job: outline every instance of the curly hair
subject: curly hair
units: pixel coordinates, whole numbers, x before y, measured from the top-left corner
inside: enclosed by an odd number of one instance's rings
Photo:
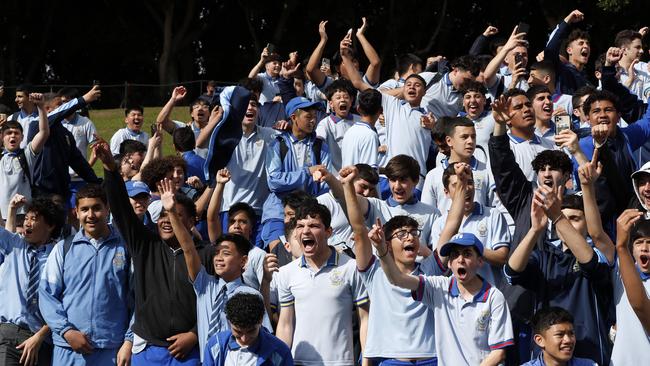
[[[225,311],[227,320],[233,325],[239,328],[248,329],[258,325],[262,322],[265,309],[263,299],[258,294],[246,293],[240,292],[231,297],[226,304]]]
[[[141,180],[148,185],[149,189],[153,192],[157,192],[158,190],[157,186],[158,182],[165,178],[168,172],[173,171],[174,166],[170,160],[166,158],[155,158],[150,161],[141,171]]]
[[[544,150],[535,157],[531,163],[533,169],[536,173],[544,169],[548,165],[552,169],[556,169],[564,173],[571,173],[573,169],[572,163],[568,156],[561,150]]]
[[[45,197],[40,197],[34,199],[26,208],[25,213],[33,213],[37,216],[42,217],[47,224],[54,227],[50,234],[50,238],[58,238],[65,223],[66,215],[63,207],[55,203],[51,198]]]

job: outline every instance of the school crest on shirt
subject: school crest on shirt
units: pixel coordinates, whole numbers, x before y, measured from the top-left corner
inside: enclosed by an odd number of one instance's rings
[[[482,332],[487,330],[489,324],[490,318],[490,314],[489,310],[484,310],[480,315],[477,320],[476,326],[476,330]]]
[[[262,146],[264,142],[265,141],[261,139],[257,141],[256,140],[255,145],[258,147]]]
[[[119,271],[120,270],[124,269],[126,261],[124,253],[121,251],[117,251],[115,254],[112,262],[115,269]]]
[[[487,235],[488,230],[486,224],[483,222],[481,222],[478,226],[478,232],[479,236],[484,237],[488,236]]]
[[[337,268],[330,272],[329,278],[330,280],[330,284],[335,287],[340,287],[343,283],[343,275],[340,270]]]

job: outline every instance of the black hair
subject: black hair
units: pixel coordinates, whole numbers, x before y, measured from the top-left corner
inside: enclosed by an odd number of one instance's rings
[[[370,88],[365,90],[359,94],[358,101],[358,110],[361,116],[372,116],[376,115],[380,113],[382,108],[382,96],[380,92],[375,89]]]
[[[571,313],[564,309],[559,307],[547,307],[541,309],[536,312],[532,319],[533,328],[534,334],[541,334],[548,329],[554,325],[558,324],[567,323],[573,324],[574,319]]]
[[[450,65],[452,69],[458,69],[470,72],[474,77],[478,76],[480,72],[480,68],[475,56],[469,55],[464,55],[466,56],[461,56],[452,61]]]
[[[32,200],[32,202],[27,205],[25,212],[28,213],[32,212],[38,216],[43,218],[48,225],[53,226],[53,229],[50,235],[50,238],[55,238],[59,237],[61,230],[65,224],[66,216],[64,208],[58,204],[56,204],[50,197],[39,197]]]
[[[332,57],[331,60],[331,64],[337,72],[340,72],[340,67],[343,61],[343,59],[338,50]],[[350,59],[353,61],[358,60],[356,52],[356,50],[350,47],[349,51]]]
[[[411,65],[419,65],[424,66],[423,60],[415,54],[411,53],[407,53],[398,57],[397,64],[397,71],[400,76],[407,72]]]
[[[577,28],[571,31],[571,32],[566,39],[565,46],[564,48],[570,44],[574,41],[579,39],[583,39],[587,41],[590,41],[590,34],[585,31],[581,29]]]
[[[563,198],[562,202],[561,209],[572,209],[582,211],[584,212],[584,203],[583,196],[580,194],[571,194],[569,195],[565,195]]]
[[[642,35],[638,32],[634,30],[628,29],[620,31],[616,34],[614,43],[615,47],[621,48],[627,46],[636,39],[642,40]]]
[[[144,110],[142,106],[138,105],[130,105],[125,108],[125,116],[129,116],[127,115],[132,111],[138,111],[143,114],[144,114]]]
[[[608,91],[602,90],[597,90],[588,97],[583,105],[584,112],[588,115],[590,112],[592,104],[599,101],[610,101],[614,107],[618,112],[619,108],[619,101],[617,96],[612,93]]]
[[[251,225],[254,225],[256,221],[256,214],[254,209],[248,204],[244,202],[238,202],[233,204],[228,211],[229,218],[234,217],[237,213],[241,212],[245,213],[249,220]]]
[[[445,124],[444,129],[445,136],[452,137],[455,131],[455,127],[470,127],[475,128],[474,124],[469,118],[465,117],[448,117]]]
[[[281,58],[280,55],[274,52],[272,53],[271,53],[267,56],[264,59],[264,64],[271,62],[278,61],[276,62],[281,62]]]
[[[484,84],[476,81],[470,81],[463,86],[462,93],[464,95],[469,92],[476,92],[480,93],[485,96],[487,94],[487,90]]]
[[[291,218],[284,226],[284,230],[285,238],[288,240],[295,228],[297,223],[295,219],[296,218]]]
[[[376,170],[367,164],[360,163],[355,165],[358,171],[357,179],[362,179],[366,181],[372,185],[377,185],[379,181],[379,176]]]
[[[597,89],[590,85],[586,85],[577,89],[574,93],[572,97],[572,105],[574,109],[579,107],[580,105],[580,99],[585,96],[593,94],[596,90]]]
[[[630,246],[635,241],[640,238],[650,238],[650,220],[646,220],[642,218],[642,219],[638,221],[633,227],[630,233]]]
[[[168,159],[162,158],[155,158],[150,161],[145,167],[141,169],[141,180],[148,185],[149,189],[153,192],[157,192],[158,190],[157,184],[163,179],[165,178],[168,172],[173,171],[174,166],[172,164]]]
[[[289,193],[282,198],[282,203],[283,207],[288,205],[291,209],[295,210],[299,207],[309,202],[317,202],[316,199],[304,191],[300,190],[296,190]]]
[[[197,214],[197,210],[194,201],[190,198],[184,194],[178,192],[174,195],[177,206],[178,205],[182,205],[180,206],[184,207],[186,213],[188,217],[191,217],[193,221]]]
[[[405,82],[409,79],[413,78],[417,79],[422,83],[423,87],[426,87],[427,83],[425,79],[421,76],[418,74],[410,74],[405,78]]]
[[[388,178],[390,180],[410,178],[416,183],[420,177],[420,170],[419,163],[412,156],[401,154],[391,158],[384,168],[384,173]]]
[[[78,206],[80,199],[89,198],[97,198],[101,200],[105,206],[108,204],[107,196],[105,191],[101,185],[97,184],[92,184],[92,183],[84,186],[79,189],[75,196],[75,202]]]
[[[181,152],[185,152],[194,150],[196,144],[195,139],[194,133],[190,125],[185,127],[177,128],[173,130],[172,137],[174,146],[177,151]]]
[[[4,133],[7,130],[12,129],[16,129],[20,131],[22,133],[24,133],[22,125],[17,121],[5,121],[0,128],[0,133]]]
[[[409,216],[403,215],[398,215],[393,217],[387,222],[383,225],[384,236],[387,241],[393,233],[396,229],[403,227],[411,227],[417,229],[419,228],[419,224],[415,219]]]
[[[264,301],[260,296],[256,294],[240,292],[232,296],[227,302],[225,308],[226,319],[230,322],[230,324],[238,328],[249,329],[262,323],[265,310]]]
[[[432,137],[433,141],[437,144],[445,144],[446,130],[447,125],[451,122],[451,117],[444,116],[439,118],[432,130]]]
[[[252,246],[250,242],[246,238],[241,235],[237,234],[223,234],[217,238],[214,244],[214,247],[218,247],[222,243],[225,241],[232,242],[235,246],[238,252],[242,256],[247,256],[249,253]]]
[[[313,217],[311,218],[319,217],[325,228],[330,228],[331,222],[331,214],[328,208],[321,204],[316,201],[309,201],[306,202],[296,210],[296,214],[295,219],[298,220],[306,219],[308,217]]]
[[[531,164],[533,169],[536,173],[544,169],[547,165],[551,167],[551,169],[556,169],[563,173],[571,173],[573,169],[573,165],[569,157],[561,150],[544,150],[538,154],[532,161]]]
[[[147,146],[143,143],[139,141],[127,139],[127,140],[122,141],[119,147],[119,154],[124,155],[133,153],[138,152],[145,154],[147,150]]]
[[[452,163],[451,163],[445,168],[443,172],[442,179],[443,185],[446,190],[448,190],[449,185],[450,177],[456,175],[455,166],[455,165],[459,163],[460,162],[454,162]]]
[[[205,105],[209,107],[210,107],[210,100],[200,96],[190,103],[189,108],[189,113],[191,114],[195,105]]]
[[[521,89],[517,88],[511,88],[513,89],[509,89],[502,94],[506,99],[512,98],[518,96],[525,96],[527,99],[528,97],[525,91]]]
[[[56,95],[60,97],[64,97],[68,100],[70,100],[78,97],[79,96],[79,92],[77,88],[71,87],[63,87],[57,91]]]
[[[257,77],[249,78],[245,78],[241,80],[240,80],[238,84],[248,90],[252,93],[256,93],[259,94],[262,92],[264,85],[260,77],[255,76]]]
[[[16,93],[21,92],[26,93],[24,94],[29,95],[34,89],[33,85],[29,84],[21,84],[17,86],[15,91]]]
[[[534,100],[537,95],[543,93],[549,93],[550,95],[550,90],[544,85],[532,85],[526,92],[527,96],[530,101]]]
[[[182,157],[174,155],[170,155],[163,158],[164,159],[170,162],[172,166],[172,171],[174,167],[180,167],[182,168],[185,175],[187,175],[187,163]]]
[[[537,70],[546,74],[550,75],[551,79],[555,80],[555,76],[556,74],[555,69],[553,64],[547,61],[540,61],[542,62],[536,62],[534,63],[530,66],[530,70]]]
[[[354,104],[354,100],[356,96],[356,90],[353,85],[349,80],[340,78],[335,80],[326,88],[325,93],[327,100],[331,101],[332,96],[337,92],[342,92],[347,93],[352,101],[352,104]]]

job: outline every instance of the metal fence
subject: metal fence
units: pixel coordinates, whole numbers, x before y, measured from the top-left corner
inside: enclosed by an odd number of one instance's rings
[[[187,87],[188,93],[185,99],[185,104],[189,104],[192,100],[205,93],[207,84],[209,80],[193,80],[170,84],[154,84],[132,83],[126,81],[120,84],[104,84],[100,82],[102,93],[101,99],[93,104],[93,109],[100,109],[123,108],[128,105],[157,106],[164,105],[170,96],[174,87],[181,85]],[[42,85],[32,85],[35,92],[57,92],[63,88],[76,88],[81,96],[93,86],[89,84],[44,84]],[[15,107],[13,103],[16,86],[4,86],[5,93],[2,102],[8,106]],[[216,81],[217,87],[222,87],[235,84],[235,82],[230,82]]]

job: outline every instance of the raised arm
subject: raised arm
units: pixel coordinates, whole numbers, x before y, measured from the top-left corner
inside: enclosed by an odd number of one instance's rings
[[[248,78],[255,78],[259,72],[260,70],[264,65],[265,64],[265,60],[269,55],[268,49],[265,47],[262,52],[260,56],[260,60],[258,62],[250,71],[248,75]]]
[[[31,148],[35,155],[41,152],[50,134],[50,127],[48,122],[47,113],[45,110],[43,101],[44,101],[42,93],[29,93],[29,100],[33,102],[37,107],[39,114],[39,123],[38,121],[39,131],[34,137],[31,143]]]
[[[353,182],[359,172],[355,166],[343,167],[339,173],[345,197],[345,206],[347,213],[348,219],[352,228],[354,236],[356,261],[358,269],[366,269],[372,258],[372,245],[368,236],[368,231],[365,225],[365,221],[363,217],[363,212],[360,207],[354,187]],[[379,226],[382,223],[378,222]]]
[[[207,125],[203,128],[201,130],[196,140],[195,146],[199,148],[207,148],[213,131],[218,124],[221,120],[223,115],[223,108],[217,104],[212,110]]]
[[[525,270],[532,252],[534,250],[536,242],[546,229],[548,219],[543,209],[543,202],[540,202],[535,195],[531,205],[531,227],[520,243],[516,246],[515,250],[511,253],[510,257],[507,262],[507,266],[515,272],[520,273]]]
[[[220,217],[220,212],[225,184],[230,181],[231,176],[229,170],[225,168],[218,171],[215,177],[216,184],[208,205],[207,218],[208,235],[211,243],[214,243],[222,233],[222,229]]]
[[[23,206],[27,203],[27,199],[23,196],[19,194],[15,194],[11,199],[8,206],[7,215],[5,223],[4,229],[12,233],[16,233],[16,213],[18,209]]]
[[[171,134],[175,130],[176,126],[170,118],[171,113],[176,103],[182,100],[186,95],[187,91],[185,87],[181,86],[178,86],[173,89],[172,94],[170,98],[160,111],[156,119],[156,124],[161,125],[163,129],[167,132]]]
[[[507,42],[497,54],[490,62],[486,67],[484,74],[484,84],[489,87],[491,87],[496,83],[497,79],[496,75],[508,53],[509,52],[518,46],[525,45],[525,39],[526,33],[517,33],[519,27],[515,27],[512,32]]]
[[[569,24],[575,23],[584,20],[584,14],[578,10],[575,10],[565,17],[563,21],[559,23],[556,31],[548,42],[544,51],[544,61],[547,61],[557,65],[561,63],[560,56],[560,51],[563,41],[567,35],[570,27]]]
[[[650,301],[641,280],[633,259],[628,248],[628,243],[631,229],[634,225],[641,217],[642,213],[635,209],[629,209],[624,211],[617,220],[617,234],[616,251],[618,255],[620,276],[623,283],[628,300],[633,310],[639,319],[646,333],[650,333]]]
[[[396,286],[414,291],[418,289],[420,282],[419,278],[416,276],[402,273],[396,265],[392,255],[389,251],[388,246],[385,240],[383,228],[381,222],[378,220],[373,226],[368,235],[373,245],[377,251],[377,257],[380,259],[382,268],[389,282]]]
[[[365,36],[365,32],[367,25],[366,18],[362,16],[362,26],[357,30],[356,35],[359,42],[369,62],[369,65],[366,71],[365,75],[367,79],[371,84],[375,84],[379,83],[380,79],[380,71],[381,61],[379,56],[374,48]]]
[[[584,209],[588,232],[596,247],[600,252],[604,254],[609,263],[613,263],[615,259],[615,245],[603,229],[601,218],[596,199],[596,190],[594,185],[602,171],[602,164],[597,160],[598,156],[598,149],[594,149],[594,155],[591,162],[586,162],[579,167],[578,172],[583,194]]]
[[[350,80],[355,88],[361,91],[372,88],[371,86],[364,82],[361,76],[358,71],[355,67],[351,57],[351,48],[352,42],[350,33],[340,42],[340,53],[343,60],[343,66]]]
[[[456,163],[454,167],[455,174],[458,178],[457,184],[455,188],[454,194],[451,198],[452,202],[448,215],[440,235],[437,245],[437,250],[439,255],[441,247],[451,239],[458,231],[462,223],[464,214],[465,198],[467,191],[467,185],[471,175],[471,169],[468,164],[462,163]],[[441,261],[445,266],[447,265],[448,257],[444,256],[440,256]]]
[[[321,71],[319,66],[328,38],[326,31],[326,25],[328,21],[320,21],[318,30],[320,37],[320,41],[312,53],[306,66],[305,71],[315,85],[320,87],[325,83],[326,79],[326,75]]]
[[[497,28],[493,26],[488,26],[483,33],[476,38],[468,52],[468,54],[476,56],[487,53],[488,44],[489,42],[489,38],[495,35],[499,32]]]

